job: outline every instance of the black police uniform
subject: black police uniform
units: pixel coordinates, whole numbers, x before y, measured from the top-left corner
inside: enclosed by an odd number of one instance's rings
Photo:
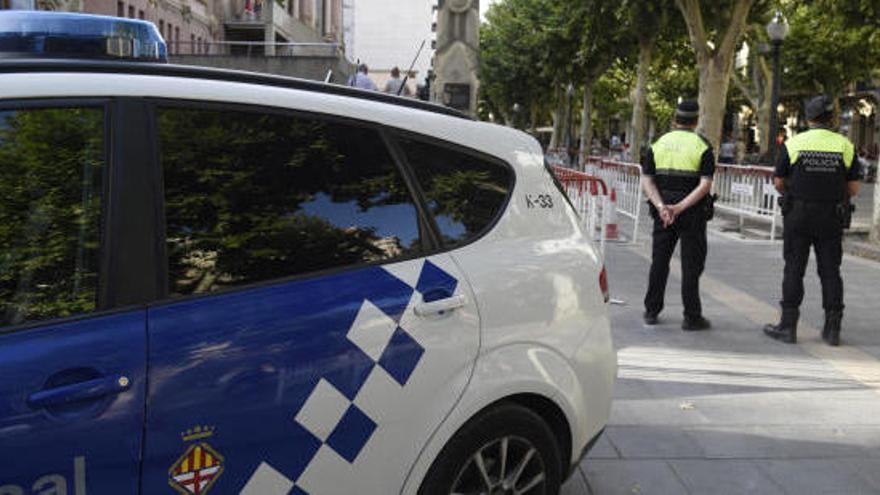
[[[804,296],[803,280],[811,246],[815,251],[819,276],[821,280],[823,306],[826,313],[826,321],[822,337],[833,346],[839,343],[840,321],[844,307],[843,298],[843,285],[841,274],[843,221],[849,207],[847,182],[858,180],[860,164],[854,158],[853,145],[843,136],[828,129],[818,127],[797,135],[783,146],[778,156],[775,171],[776,177],[784,179],[786,188],[783,204],[784,226],[784,256],[785,264],[782,288],[782,318],[779,325],[769,325],[764,331],[771,337],[790,343],[795,343],[799,308]]]
[[[699,292],[699,279],[704,270],[707,253],[707,239],[706,234],[707,218],[706,207],[707,197],[682,212],[671,226],[665,228],[655,207],[650,204],[650,210],[654,220],[652,254],[648,288],[645,298],[646,320],[656,317],[664,307],[665,290],[669,272],[669,264],[677,243],[681,238],[682,294],[686,330],[690,323],[702,320],[702,310]],[[687,130],[673,130],[660,138],[642,157],[642,169],[645,176],[652,177],[665,204],[670,205],[680,202],[698,186],[702,177],[711,178],[715,170],[714,154],[708,141],[697,133]]]

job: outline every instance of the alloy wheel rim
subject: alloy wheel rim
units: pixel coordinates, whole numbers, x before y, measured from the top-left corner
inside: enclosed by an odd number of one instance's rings
[[[516,436],[505,436],[486,443],[470,456],[465,464],[457,474],[450,495],[545,495],[547,477],[544,461],[540,453],[532,443],[524,438]]]

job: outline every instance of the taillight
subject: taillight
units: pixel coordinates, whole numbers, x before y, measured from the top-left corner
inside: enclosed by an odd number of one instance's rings
[[[599,282],[600,288],[602,292],[604,300],[606,303],[610,301],[610,294],[607,275],[607,272],[604,266],[603,266],[599,276]]]

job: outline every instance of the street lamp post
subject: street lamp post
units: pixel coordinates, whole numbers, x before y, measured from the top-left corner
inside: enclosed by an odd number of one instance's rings
[[[773,69],[773,78],[771,92],[771,100],[767,141],[768,145],[767,150],[771,166],[775,163],[777,147],[778,123],[778,113],[779,97],[781,82],[780,53],[782,44],[789,31],[789,24],[780,11],[776,11],[775,15],[766,28],[772,45]]]

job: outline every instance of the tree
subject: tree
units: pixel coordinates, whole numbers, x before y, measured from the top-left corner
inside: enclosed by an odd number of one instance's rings
[[[551,101],[548,89],[553,85],[553,79],[547,77],[549,72],[535,69],[543,65],[546,51],[545,31],[540,28],[538,10],[540,2],[525,0],[506,0],[492,5],[486,15],[486,22],[481,25],[481,94],[488,110],[508,124],[520,125],[513,111],[515,103],[525,108],[531,118],[530,126],[535,126],[538,116]]]
[[[880,54],[880,37],[875,23],[865,22],[864,18],[855,18],[855,11],[829,9],[825,1],[806,2],[786,2],[787,12],[791,28],[782,53],[783,64],[786,70],[784,82],[788,92],[797,92],[806,96],[818,93],[823,93],[835,99],[839,98],[850,85],[858,81],[869,80],[871,76],[871,69],[877,67]],[[869,9],[864,16],[870,18],[872,14]]]
[[[487,14],[487,21],[481,32],[484,95],[504,114],[506,122],[513,122],[509,111],[516,102],[536,120],[541,108],[553,107],[554,134],[550,146],[558,145],[570,128],[569,114],[570,98],[569,85],[582,86],[583,101],[580,136],[583,146],[588,146],[591,139],[591,117],[593,86],[623,50],[626,21],[623,16],[624,11],[619,0],[505,0],[492,6]]]
[[[740,39],[745,29],[752,8],[762,0],[721,0],[713,1],[687,0],[676,0],[676,4],[684,17],[699,72],[699,87],[698,102],[700,106],[700,119],[699,130],[712,144],[717,151],[720,140],[724,113],[732,69]]]
[[[799,101],[817,93],[825,93],[837,99],[852,83],[870,79],[870,71],[879,55],[877,45],[880,39],[869,20],[877,19],[875,8],[880,10],[880,2],[850,2],[845,5],[828,0],[800,1],[788,0],[777,5],[785,11],[791,26],[791,32],[782,49],[782,63],[785,73],[783,78],[781,99]],[[770,138],[773,131],[768,126],[771,109],[772,71],[766,57],[768,39],[764,26],[774,12],[775,6],[760,12],[754,8],[755,15],[745,31],[744,38],[748,48],[748,62],[742,73],[734,71],[732,81],[755,112],[759,133],[763,139]]]
[[[751,107],[757,119],[758,133],[765,142],[770,137],[772,132],[769,128],[769,119],[771,110],[772,94],[772,72],[762,48],[769,42],[764,25],[760,23],[752,23],[746,28],[745,37],[748,48],[747,63],[742,72],[734,71],[732,75],[732,81]]]
[[[651,65],[658,37],[669,28],[670,11],[674,4],[669,0],[644,0],[630,3],[628,11],[629,24],[632,28],[638,50],[638,61],[636,82],[632,97],[632,114],[629,141],[633,156],[637,156],[643,144],[646,131],[647,117],[648,84]]]
[[[617,59],[609,69],[604,72],[594,85],[594,96],[592,124],[600,132],[606,129],[604,124],[609,123],[611,118],[618,117],[623,120],[631,116],[632,107],[630,99],[630,93],[635,83],[636,73],[631,64],[627,60]]]
[[[574,62],[575,76],[579,78],[583,85],[583,98],[580,134],[581,153],[588,152],[592,138],[592,114],[594,86],[600,77],[614,62],[628,51],[628,25],[625,8],[619,0],[555,0],[556,15],[566,20],[563,29],[573,38],[580,34],[577,53]]]
[[[648,88],[648,109],[651,117],[658,129],[666,129],[670,126],[674,113],[678,97],[697,94],[699,79],[698,73],[693,63],[693,53],[686,32],[682,29],[681,36],[674,30],[668,30],[658,39],[653,60]]]

